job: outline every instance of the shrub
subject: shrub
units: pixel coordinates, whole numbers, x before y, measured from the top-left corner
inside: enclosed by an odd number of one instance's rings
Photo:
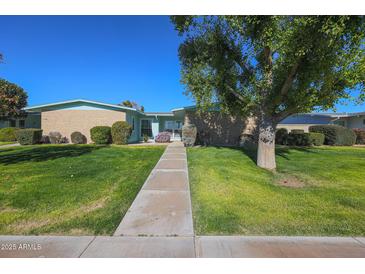
[[[4,128],[0,129],[0,141],[3,142],[15,142],[16,140],[16,136],[15,132],[20,129],[13,127],[7,127],[9,128]]]
[[[45,135],[43,135],[41,139],[40,143],[45,144],[50,144],[50,140],[49,136]]]
[[[160,143],[166,143],[170,142],[171,136],[172,135],[168,132],[162,132],[158,134],[155,138],[155,142]]]
[[[275,140],[276,144],[285,145],[287,144],[288,134],[288,130],[285,128],[279,128],[278,130],[277,128]]]
[[[59,142],[61,144],[65,143],[69,143],[69,142],[68,138],[64,136],[63,138],[62,136]]]
[[[51,145],[52,144],[59,144],[61,143],[62,135],[59,133],[61,132],[53,131],[49,133],[49,137]]]
[[[95,144],[109,144],[111,141],[111,127],[107,126],[96,126],[92,128],[91,129],[90,131],[91,139]]]
[[[324,134],[315,132],[310,132],[309,135],[310,140],[311,144],[316,146],[320,146],[324,144],[325,136]]]
[[[29,128],[27,129],[20,129],[16,131],[16,137],[18,141],[21,145],[28,145],[37,144],[41,142],[42,134],[43,130],[39,129],[35,129]]]
[[[356,128],[358,129],[353,129],[353,130],[356,135],[356,144],[365,144],[365,129],[364,129]]]
[[[128,140],[132,132],[132,127],[125,121],[117,121],[112,125],[111,130],[112,140],[114,144],[123,145],[128,143]]]
[[[143,140],[146,144],[148,142],[149,138],[150,137],[146,134],[144,134],[143,136]]]
[[[324,143],[327,145],[347,146],[351,146],[355,143],[356,139],[356,134],[351,130],[345,127],[340,126],[336,125],[316,125],[314,126],[310,126],[309,129],[310,132],[316,132],[321,133],[325,135],[325,139]]]
[[[293,129],[289,132],[296,134],[304,133],[304,130],[302,129]]]
[[[197,129],[195,125],[191,124],[187,125],[184,125],[182,128],[182,140],[184,144],[184,145],[190,147],[195,145],[197,134]]]
[[[76,131],[71,134],[71,142],[74,144],[86,144],[87,140],[85,136],[81,133]]]
[[[288,145],[293,146],[309,146],[312,144],[310,138],[309,133],[294,133],[290,132],[288,135],[287,142]]]

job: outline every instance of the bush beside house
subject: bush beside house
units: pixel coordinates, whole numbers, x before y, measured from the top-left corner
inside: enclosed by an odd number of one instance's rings
[[[43,135],[41,139],[41,142],[39,143],[44,144],[50,144],[50,139],[48,135]]]
[[[171,136],[172,135],[168,132],[162,132],[158,134],[155,139],[155,142],[160,143],[166,143],[170,142]]]
[[[189,124],[188,125],[184,125],[182,128],[182,142],[183,142],[185,146],[190,147],[194,146],[195,142],[196,142],[197,132],[197,128],[195,125]]]
[[[325,139],[324,144],[328,145],[343,146],[351,146],[355,144],[356,139],[356,135],[353,130],[349,129],[348,128],[336,125],[317,125],[313,126],[309,126],[309,131],[312,132],[321,133],[325,135]]]
[[[51,132],[50,132],[48,136],[49,136],[50,143],[53,144],[58,144],[60,141],[62,137],[62,136],[59,132],[53,131]]]
[[[293,129],[289,132],[295,134],[300,134],[305,133],[303,129]]]
[[[288,135],[287,140],[287,144],[290,146],[308,146],[312,145],[310,140],[309,133],[296,133],[290,132]]]
[[[320,146],[324,144],[325,136],[323,133],[311,132],[309,134],[310,141],[311,143],[312,144],[316,146]]]
[[[87,138],[81,133],[76,131],[71,134],[71,142],[74,144],[86,144],[87,140]]]
[[[111,133],[111,127],[107,126],[96,126],[92,128],[91,127],[90,132],[91,140],[96,144],[107,144],[111,143],[112,138]]]
[[[356,128],[358,129],[353,129],[353,130],[356,135],[356,144],[365,144],[365,129],[364,129]]]
[[[1,128],[0,131],[0,142],[15,142],[16,140],[16,131],[20,130],[19,129],[14,127],[10,127],[6,128]]]
[[[276,136],[275,140],[276,144],[285,145],[287,145],[288,131],[286,128],[278,128],[276,132]]]
[[[43,130],[39,129],[35,129],[30,128],[26,129],[20,129],[16,131],[16,137],[18,142],[22,145],[31,145],[41,143],[42,135]]]
[[[129,123],[125,121],[118,121],[114,123],[111,128],[111,134],[113,143],[119,145],[124,145],[128,143],[128,140],[131,135],[132,131],[132,128],[130,124],[129,126]]]
[[[319,146],[324,144],[324,140],[325,138],[324,134],[320,133],[313,133],[315,132],[306,133],[302,130],[298,129],[299,130],[293,129],[289,134],[287,129],[285,128],[281,128],[276,131],[276,144],[294,146],[310,146],[312,145]]]

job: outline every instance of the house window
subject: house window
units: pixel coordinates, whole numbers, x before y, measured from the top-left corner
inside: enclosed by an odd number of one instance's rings
[[[21,128],[25,128],[25,120],[19,120],[19,127]]]
[[[145,119],[141,120],[141,136],[142,138],[145,134],[146,135],[150,137],[152,137],[152,124],[151,120],[150,120]]]
[[[12,127],[16,127],[16,120],[11,119],[10,121],[9,119],[9,126]]]
[[[132,131],[134,131],[135,127],[135,119],[136,118],[132,117]]]
[[[182,121],[176,121],[176,125],[177,129],[181,129],[182,127]]]
[[[365,119],[363,119],[363,125],[365,125]]]

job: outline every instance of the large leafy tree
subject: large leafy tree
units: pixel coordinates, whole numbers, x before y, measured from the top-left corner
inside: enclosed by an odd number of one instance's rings
[[[28,97],[25,91],[20,87],[3,79],[0,79],[0,118],[16,117],[21,116],[26,114],[22,110],[27,104],[27,99]]]
[[[283,119],[295,113],[331,109],[343,98],[351,99],[354,90],[357,90],[357,100],[364,100],[365,78],[365,60],[364,49],[365,25],[364,16],[173,16],[171,19],[179,33],[185,39],[178,50],[182,68],[182,81],[185,85],[187,92],[194,96],[198,105],[204,107],[214,104],[219,104],[221,110],[236,114],[255,115],[257,119],[258,133],[257,165],[267,169],[275,169],[275,132],[277,124]]]

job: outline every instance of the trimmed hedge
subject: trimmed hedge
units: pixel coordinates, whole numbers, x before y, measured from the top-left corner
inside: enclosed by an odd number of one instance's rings
[[[71,142],[74,144],[86,144],[87,140],[86,136],[85,136],[81,133],[76,131],[71,134]]]
[[[353,129],[353,130],[356,135],[356,144],[365,144],[365,129],[357,128],[358,129]]]
[[[128,143],[128,140],[131,135],[132,131],[132,128],[130,124],[129,126],[129,123],[125,121],[117,121],[112,125],[111,130],[112,140],[114,144],[120,145],[124,145]]]
[[[303,129],[292,129],[290,132],[290,133],[299,134],[305,133]]]
[[[311,132],[309,134],[310,141],[312,145],[318,146],[322,146],[324,144],[325,136],[323,133]]]
[[[21,145],[29,145],[41,143],[42,136],[43,130],[39,129],[35,129],[30,128],[26,129],[20,129],[16,131],[16,137],[18,141]]]
[[[91,127],[90,132],[91,140],[96,144],[107,144],[111,143],[112,138],[111,135],[111,127],[107,126],[96,126],[92,128]]]
[[[285,128],[281,128],[277,129],[275,137],[275,142],[276,144],[285,145],[287,144],[288,132],[289,131]]]
[[[9,127],[5,128],[1,128],[0,131],[0,142],[15,142],[16,140],[16,131],[20,130],[19,129],[14,127]]]
[[[355,144],[356,138],[356,134],[350,129],[337,125],[316,125],[314,126],[310,126],[309,129],[310,132],[314,132],[321,133],[325,135],[325,139],[324,143],[327,145],[344,146],[351,146]]]
[[[309,133],[293,133],[291,132],[288,134],[287,143],[290,146],[308,146],[312,145]]]

